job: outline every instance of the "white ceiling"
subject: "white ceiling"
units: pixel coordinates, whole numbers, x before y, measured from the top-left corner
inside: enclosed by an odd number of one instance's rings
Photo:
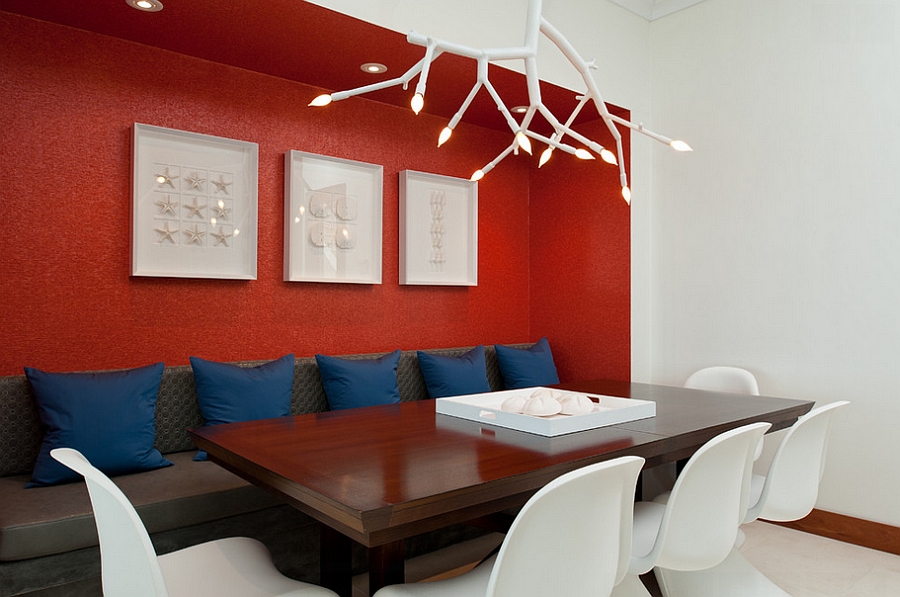
[[[705,0],[610,0],[621,6],[650,21],[666,16],[675,12],[702,2]]]

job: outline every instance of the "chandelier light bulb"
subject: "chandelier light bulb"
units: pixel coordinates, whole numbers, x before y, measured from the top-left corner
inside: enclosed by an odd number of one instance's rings
[[[321,107],[326,106],[332,102],[332,98],[330,94],[323,94],[318,96],[314,99],[307,105],[314,107]]]
[[[582,148],[576,150],[574,155],[578,158],[584,160],[591,160],[595,159],[593,155],[588,151]]]
[[[685,142],[680,140],[673,140],[670,144],[671,147],[677,151],[684,152],[693,151],[691,146]]]
[[[542,153],[540,157],[538,167],[540,168],[548,162],[552,155],[553,151],[553,147],[547,147]]]
[[[414,113],[418,115],[424,106],[424,96],[420,93],[416,93],[413,97],[410,103],[412,109]]]
[[[630,205],[631,199],[631,192],[629,187],[627,186],[623,186],[622,189],[622,195],[627,204]]]
[[[473,173],[470,179],[470,181],[474,181],[473,182],[481,180],[484,176],[485,174],[483,170],[479,169]]]
[[[448,126],[443,129],[440,134],[438,142],[438,147],[442,146],[452,135],[453,129]]]
[[[532,150],[531,143],[527,136],[522,130],[517,132],[515,137],[519,147],[527,153],[532,155]]]
[[[600,152],[600,156],[603,161],[612,165],[617,165],[617,159],[614,153],[608,149],[604,149]]]

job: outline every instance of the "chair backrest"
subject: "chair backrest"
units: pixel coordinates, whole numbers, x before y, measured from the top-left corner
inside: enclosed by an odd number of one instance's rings
[[[741,522],[746,511],[754,456],[764,433],[772,426],[768,423],[754,423],[725,432],[708,441],[690,459],[676,480],[668,500],[654,547],[646,557],[632,562],[632,571],[640,567],[646,572],[654,566],[677,570],[700,570],[713,567],[725,559],[734,545]]]
[[[630,559],[634,496],[637,479],[644,462],[644,458],[629,456],[587,466],[559,477],[540,490],[525,504],[505,537],[492,570],[485,597],[520,597],[524,595],[553,595],[607,597],[625,574]]]
[[[78,451],[68,448],[58,448],[51,451],[51,456],[64,465],[84,476],[90,496],[99,537],[101,556],[101,573],[104,597],[168,597],[166,586],[157,560],[157,556],[145,527],[128,499],[106,475],[97,469]]]
[[[814,409],[805,415],[801,416],[785,435],[773,458],[758,502],[750,508],[745,518],[745,523],[760,518],[773,521],[790,521],[802,519],[814,508],[818,495],[819,483],[824,470],[829,424],[833,413],[837,408],[847,405],[849,401],[837,401]]]
[[[754,375],[745,369],[725,366],[715,366],[701,369],[689,376],[684,385],[686,388],[755,395],[759,395],[758,383]]]

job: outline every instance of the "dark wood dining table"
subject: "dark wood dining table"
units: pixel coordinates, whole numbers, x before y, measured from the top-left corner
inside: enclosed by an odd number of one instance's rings
[[[749,396],[629,382],[604,380],[563,384],[555,387],[594,394],[656,401],[656,416],[554,437],[547,437],[436,413],[433,399],[191,429],[192,440],[216,463],[268,491],[322,523],[321,584],[347,597],[351,594],[351,540],[369,549],[369,591],[404,580],[403,541],[413,536],[521,506],[538,489],[561,474],[592,463],[632,454],[646,458],[646,467],[685,459],[715,435],[741,425],[763,421],[772,423],[772,431],[787,427],[814,406],[812,401],[760,396]]]

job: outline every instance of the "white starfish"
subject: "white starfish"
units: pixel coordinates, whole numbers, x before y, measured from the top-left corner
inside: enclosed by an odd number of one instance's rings
[[[224,176],[220,173],[218,181],[214,180],[211,180],[212,184],[216,186],[215,192],[224,192],[225,194],[229,194],[227,188],[227,187],[233,183],[224,181]]]
[[[178,232],[178,228],[173,230],[169,229],[169,222],[165,222],[164,228],[155,228],[155,231],[161,235],[157,243],[161,243],[166,240],[167,240],[174,244],[177,243],[173,235]]]
[[[165,200],[155,202],[156,205],[160,207],[159,215],[164,215],[167,213],[171,213],[172,215],[176,215],[176,209],[178,202],[172,201],[170,196],[166,194]]]
[[[184,208],[189,210],[190,212],[187,217],[189,219],[196,215],[198,217],[203,220],[204,216],[202,211],[206,206],[197,204],[197,199],[195,196],[191,204],[185,204]]]
[[[220,244],[224,244],[227,248],[228,245],[227,239],[233,235],[224,232],[222,227],[220,225],[218,233],[213,231],[211,234],[216,240],[213,246],[216,246]]]
[[[227,220],[228,218],[228,213],[231,209],[226,208],[224,203],[220,201],[215,205],[214,205],[213,209],[216,213],[216,218],[219,218]]]
[[[169,167],[166,165],[164,173],[155,175],[157,183],[161,186],[167,185],[173,189],[175,189],[173,182],[173,180],[178,178],[178,175],[174,175],[169,172]]]
[[[196,242],[197,244],[202,245],[202,238],[205,232],[198,229],[197,225],[195,224],[192,229],[188,229],[183,232],[189,236],[188,244],[192,244]]]
[[[189,184],[189,190],[200,189],[202,190],[202,186],[207,180],[203,178],[200,178],[197,172],[195,172],[185,179]]]

